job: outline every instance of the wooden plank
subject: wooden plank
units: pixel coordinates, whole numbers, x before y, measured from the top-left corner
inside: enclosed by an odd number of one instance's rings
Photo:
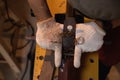
[[[51,13],[52,15],[53,16],[55,15],[53,14],[60,13],[65,13],[66,11],[66,0],[47,0],[48,5]],[[53,3],[54,3],[54,4],[53,5]]]
[[[0,43],[0,53],[5,59],[9,65],[12,69],[13,71],[14,69],[14,72],[18,75],[20,72],[20,70],[14,62],[7,52]]]
[[[99,57],[98,56],[98,52],[93,52],[95,53],[91,52],[93,53],[84,53],[82,56],[82,64],[80,70],[80,80],[99,80],[98,77],[98,71],[99,67],[98,62]]]
[[[42,66],[44,62],[45,61],[41,58],[44,58],[46,54],[46,50],[42,48],[41,49],[37,43],[36,45],[35,58],[34,63],[34,67],[33,80],[38,80],[38,78],[41,72]],[[41,59],[42,59],[42,60],[41,61]]]
[[[54,68],[54,55],[53,51],[49,51],[47,50],[45,59],[43,60],[45,60],[43,65],[42,68],[41,73],[39,77],[39,80],[52,80]]]
[[[42,80],[51,80],[53,75],[54,67],[54,55],[52,51],[46,50],[38,46],[40,45],[36,44],[36,52],[35,56],[34,67],[33,80],[39,80],[37,79]]]

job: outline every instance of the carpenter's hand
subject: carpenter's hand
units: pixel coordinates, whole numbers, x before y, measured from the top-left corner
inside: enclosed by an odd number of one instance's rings
[[[93,22],[88,23],[76,24],[76,42],[74,54],[74,67],[78,68],[79,66],[80,68],[80,62],[81,54],[84,52],[90,52],[98,50],[102,45],[103,43],[103,37],[105,34],[103,30],[98,27],[98,25]],[[62,40],[63,26],[65,25],[55,22],[56,21],[52,18],[49,19],[41,22],[37,22],[37,27],[36,40],[39,45],[43,48],[53,50],[55,51],[55,66],[58,67],[59,67],[61,63],[62,49]]]
[[[80,65],[80,63],[81,53],[86,52],[91,52],[96,51],[101,48],[101,47],[103,43],[103,38],[105,34],[105,32],[94,22],[88,22],[90,23],[86,23],[78,24],[76,26],[76,38],[77,44],[75,45],[74,60],[74,65],[77,69]]]
[[[62,52],[62,47],[61,43],[62,39],[61,34],[62,34],[63,24],[58,23],[57,24],[53,18],[51,18],[44,21],[40,22],[37,22],[37,28],[36,37],[36,41],[40,46],[41,47],[47,49],[54,50],[55,52],[55,66],[58,67],[61,65],[61,59],[62,55],[61,50]]]

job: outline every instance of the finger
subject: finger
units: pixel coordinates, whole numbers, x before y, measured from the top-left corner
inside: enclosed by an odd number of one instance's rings
[[[55,66],[58,67],[61,65],[62,52],[62,46],[60,44],[59,46],[55,46]]]
[[[74,66],[75,68],[79,68],[80,66],[80,64],[81,60],[80,62],[81,56],[81,50],[76,44],[75,48],[74,57]]]

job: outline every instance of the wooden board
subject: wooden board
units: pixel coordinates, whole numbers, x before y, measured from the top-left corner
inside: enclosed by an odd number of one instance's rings
[[[53,14],[61,13],[65,13],[66,11],[66,0],[47,0],[48,5],[51,13],[52,15],[53,16],[55,15]]]
[[[44,58],[46,54],[46,50],[42,48],[38,47],[40,46],[36,44],[36,50],[35,54],[36,52],[35,56],[34,67],[33,80],[38,80],[41,72],[42,67],[44,60],[40,58]]]
[[[81,69],[80,76],[80,80],[99,80],[98,77],[98,72],[99,66],[98,62],[99,64],[98,59],[99,59],[98,54],[99,53],[95,52],[93,53],[87,53],[83,54],[82,61],[82,65],[80,69]]]

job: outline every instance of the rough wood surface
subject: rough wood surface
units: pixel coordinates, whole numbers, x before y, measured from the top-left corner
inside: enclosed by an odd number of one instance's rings
[[[53,51],[48,51],[47,49],[47,51],[44,63],[43,64],[42,70],[40,75],[39,80],[52,80],[54,68],[54,56]]]

